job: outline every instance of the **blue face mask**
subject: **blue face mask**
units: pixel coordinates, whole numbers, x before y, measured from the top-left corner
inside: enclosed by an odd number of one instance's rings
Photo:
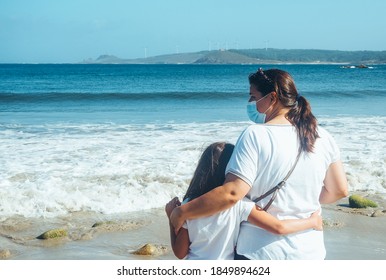
[[[265,123],[266,115],[267,114],[258,112],[256,104],[261,101],[263,99],[269,95],[267,95],[258,100],[256,101],[254,101],[248,102],[247,107],[247,112],[249,119],[253,122],[263,124],[261,123]]]

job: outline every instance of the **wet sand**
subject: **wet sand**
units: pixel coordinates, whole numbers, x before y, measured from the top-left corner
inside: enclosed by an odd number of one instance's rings
[[[168,222],[163,209],[153,209],[153,210],[110,216],[92,213],[74,213],[66,217],[51,219],[29,219],[21,217],[16,217],[0,221],[0,259],[23,260],[96,260],[102,259],[111,260],[169,260],[176,259],[170,248]],[[349,208],[347,199],[340,200],[338,204],[323,206],[325,241],[327,252],[326,260],[386,260],[386,202],[378,196],[373,196],[380,206],[376,209],[370,208],[360,210]],[[53,228],[65,228],[69,236],[51,240],[40,240],[35,238],[45,231]],[[148,256],[135,255],[133,252],[148,242],[164,249],[159,254]],[[375,211],[377,217],[371,217]],[[101,223],[93,227],[96,222]]]
[[[348,198],[343,199],[336,204],[323,206],[323,216],[324,222],[325,244],[327,252],[326,259],[331,260],[386,260],[386,203],[383,197],[378,195],[367,195],[363,193],[358,193],[378,203],[378,208],[355,209],[348,207]]]

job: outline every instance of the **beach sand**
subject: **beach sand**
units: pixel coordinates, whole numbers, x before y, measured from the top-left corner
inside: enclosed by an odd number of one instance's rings
[[[66,217],[51,219],[35,219],[19,217],[10,218],[0,222],[0,259],[23,260],[97,260],[101,259],[112,260],[171,260],[175,259],[169,244],[169,236],[168,221],[163,209],[154,209],[146,211],[109,216],[92,213],[74,213]],[[386,260],[386,202],[380,197],[374,195],[370,197],[379,203],[379,208],[353,209],[348,207],[348,198],[343,199],[336,204],[323,206],[323,216],[325,223],[325,243],[327,251],[327,260]],[[49,240],[40,240],[35,238],[43,232],[55,228],[65,228],[69,234],[65,237]],[[133,252],[147,243],[154,244],[162,249],[156,255],[144,256],[132,254]],[[101,223],[93,227],[93,226],[97,222]],[[374,211],[376,217],[372,217]]]

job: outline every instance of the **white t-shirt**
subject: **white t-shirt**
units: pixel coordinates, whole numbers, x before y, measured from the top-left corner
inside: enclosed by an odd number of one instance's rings
[[[282,181],[294,164],[297,156],[299,144],[296,129],[291,125],[260,125],[256,124],[249,127],[242,133],[237,142],[236,146],[225,173],[231,173],[241,178],[252,187],[247,196],[253,200],[266,192]],[[313,153],[302,153],[295,169],[287,181],[286,185],[278,191],[277,196],[267,212],[280,219],[306,218],[320,208],[319,198],[326,172],[330,164],[340,159],[339,149],[330,134],[322,128],[318,127],[319,138],[316,140]],[[284,236],[276,235],[244,221],[241,226],[239,237],[237,243],[237,253],[251,259],[324,259],[326,255],[322,231],[308,230]],[[262,208],[269,202],[269,196],[257,203]]]
[[[226,210],[211,216],[197,219],[187,220],[183,227],[187,229],[189,234],[189,238],[191,243],[189,247],[189,252],[185,259],[200,260],[230,259],[234,259],[234,250],[239,232],[241,222],[247,220],[252,208],[256,205],[252,202],[240,201],[232,207]]]

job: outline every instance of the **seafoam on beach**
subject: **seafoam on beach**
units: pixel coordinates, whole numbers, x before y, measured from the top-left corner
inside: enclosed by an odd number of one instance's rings
[[[56,124],[22,127],[15,125],[9,125],[0,130],[2,141],[0,148],[1,157],[0,220],[13,215],[21,215],[27,217],[55,217],[78,211],[91,211],[107,214],[121,213],[161,207],[173,196],[183,196],[203,147],[215,141],[226,141],[235,143],[242,130],[248,126],[249,122],[228,122],[226,123],[160,124],[146,125],[81,124],[77,125]],[[386,117],[358,118],[346,117],[320,118],[321,125],[333,134],[341,150],[341,156],[348,178],[351,192],[360,191],[385,195],[386,191],[385,143],[386,135],[385,127]]]

